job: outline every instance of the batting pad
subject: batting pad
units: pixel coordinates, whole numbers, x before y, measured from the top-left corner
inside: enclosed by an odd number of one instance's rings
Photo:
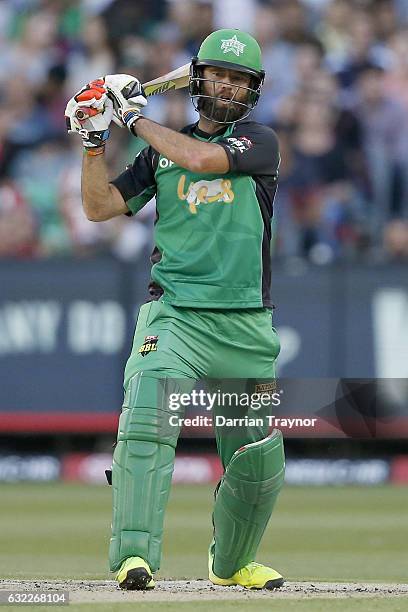
[[[217,492],[213,513],[214,535],[215,540],[213,570],[219,578],[229,578],[237,571],[254,560],[263,534],[265,530],[284,480],[285,463],[282,433],[275,429],[269,436],[259,441],[243,446],[234,453],[227,467]]]
[[[164,514],[168,499],[174,465],[175,450],[180,428],[169,424],[169,416],[175,414],[174,409],[170,411],[167,399],[170,392],[179,390],[179,381],[166,378],[153,370],[136,374],[129,382],[119,423],[118,440],[114,453],[112,469],[113,507],[112,534],[109,551],[110,571],[116,571],[127,557],[140,556],[147,562],[153,572],[159,570],[161,554]]]

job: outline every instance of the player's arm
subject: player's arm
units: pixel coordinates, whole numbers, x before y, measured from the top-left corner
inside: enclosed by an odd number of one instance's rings
[[[227,173],[230,169],[230,165],[227,153],[224,148],[214,143],[208,143],[197,140],[168,128],[163,126],[143,117],[139,117],[132,125],[131,130],[135,135],[139,136],[165,157],[171,160],[180,166],[192,172],[201,173]]]
[[[275,132],[269,127],[249,121],[237,125],[229,137],[225,137],[219,140],[219,146],[223,148],[229,160],[230,171],[257,176],[269,177],[269,180],[277,180],[280,162],[279,144]]]
[[[108,172],[103,152],[97,155],[84,155],[82,171],[82,197],[84,210],[88,218],[93,221],[104,221],[122,214],[132,215],[137,213],[156,193],[156,186],[154,174],[157,163],[157,156],[151,147],[146,147],[138,155],[132,163],[121,174],[110,182],[108,178]]]
[[[120,118],[123,124],[127,126],[130,131],[150,144],[152,148],[178,165],[193,172],[202,173],[227,173],[230,168],[228,156],[222,147],[214,143],[208,143],[197,140],[156,123],[141,116],[141,111],[147,103],[142,86],[138,80],[129,75],[108,75],[103,79],[114,105],[114,116]]]
[[[143,138],[154,149],[177,164],[193,172],[202,173],[227,173],[230,168],[229,159],[223,148],[216,144],[202,142],[160,125],[141,116],[141,110],[146,106],[147,102],[143,89],[139,81],[130,75],[120,74],[116,75],[108,75],[91,83],[92,93],[87,90],[76,95],[72,100],[72,109],[67,107],[66,114],[70,111],[71,125],[78,124],[78,133],[84,125],[83,119],[79,124],[76,114],[79,102],[86,111],[91,113],[86,122],[98,122],[97,112],[103,116],[107,111],[101,112],[101,108],[108,108],[111,102],[113,103],[113,118],[116,123],[126,126],[134,134]],[[104,107],[100,98],[92,97],[96,90],[103,93]],[[106,93],[110,101],[106,102]],[[93,83],[97,83],[97,89]]]
[[[68,103],[65,112],[68,133],[78,133],[82,138],[84,149],[84,155],[82,169],[82,198],[84,211],[88,219],[94,221],[104,221],[122,214],[136,213],[154,195],[155,187],[152,165],[152,158],[151,151],[147,149],[137,157],[132,167],[127,168],[115,181],[109,182],[107,167],[104,154],[105,146],[109,136],[109,128],[113,115],[113,102],[107,95],[105,80],[101,78],[91,82],[74,95]],[[78,111],[82,109],[86,109],[86,117],[83,121],[78,119]]]
[[[82,199],[84,211],[88,219],[94,221],[104,221],[129,211],[121,194],[113,185],[109,184],[107,167],[104,157],[105,146],[109,136],[109,128],[113,115],[113,102],[108,98],[103,79],[96,79],[85,86],[69,100],[65,112],[66,125],[69,133],[77,133],[81,136],[84,148],[84,154],[82,168]],[[77,111],[85,107],[88,111],[88,118],[81,122],[77,119]]]
[[[85,151],[82,166],[82,200],[84,212],[89,220],[94,221],[104,221],[119,215],[128,213],[129,209],[119,190],[108,180],[108,171],[103,150],[95,155],[89,155]]]

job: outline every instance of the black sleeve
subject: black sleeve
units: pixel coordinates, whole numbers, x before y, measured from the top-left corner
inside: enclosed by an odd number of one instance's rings
[[[136,214],[156,193],[155,171],[157,167],[158,155],[150,146],[142,150],[137,156],[132,164],[127,166],[126,170],[113,180],[111,182],[120,192],[132,214]]]
[[[221,145],[227,153],[230,164],[230,171],[233,172],[255,175],[269,175],[277,177],[280,160],[278,140],[274,131],[269,127],[253,122],[237,123],[233,131],[229,136],[225,136],[216,142]]]

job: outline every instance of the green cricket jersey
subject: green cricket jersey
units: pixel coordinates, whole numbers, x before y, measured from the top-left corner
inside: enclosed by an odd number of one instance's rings
[[[210,136],[198,129],[196,125],[188,126],[181,131],[191,137],[219,144],[226,150],[230,164],[230,171],[225,174],[199,174],[188,171],[162,156],[150,146],[142,150],[131,165],[111,183],[119,189],[129,208],[131,214],[136,214],[152,197],[156,196],[155,247],[151,257],[152,265],[150,291],[151,299],[162,299],[171,305],[196,308],[241,309],[271,307],[270,288],[270,262],[271,220],[278,176],[279,156],[277,137],[270,128],[251,121],[242,121],[229,126]]]

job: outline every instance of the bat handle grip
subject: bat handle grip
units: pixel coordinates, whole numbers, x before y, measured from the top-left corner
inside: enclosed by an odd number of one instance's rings
[[[78,109],[77,109],[75,113],[76,118],[80,121],[84,121],[95,115],[99,112],[97,109],[89,107],[82,107]]]

